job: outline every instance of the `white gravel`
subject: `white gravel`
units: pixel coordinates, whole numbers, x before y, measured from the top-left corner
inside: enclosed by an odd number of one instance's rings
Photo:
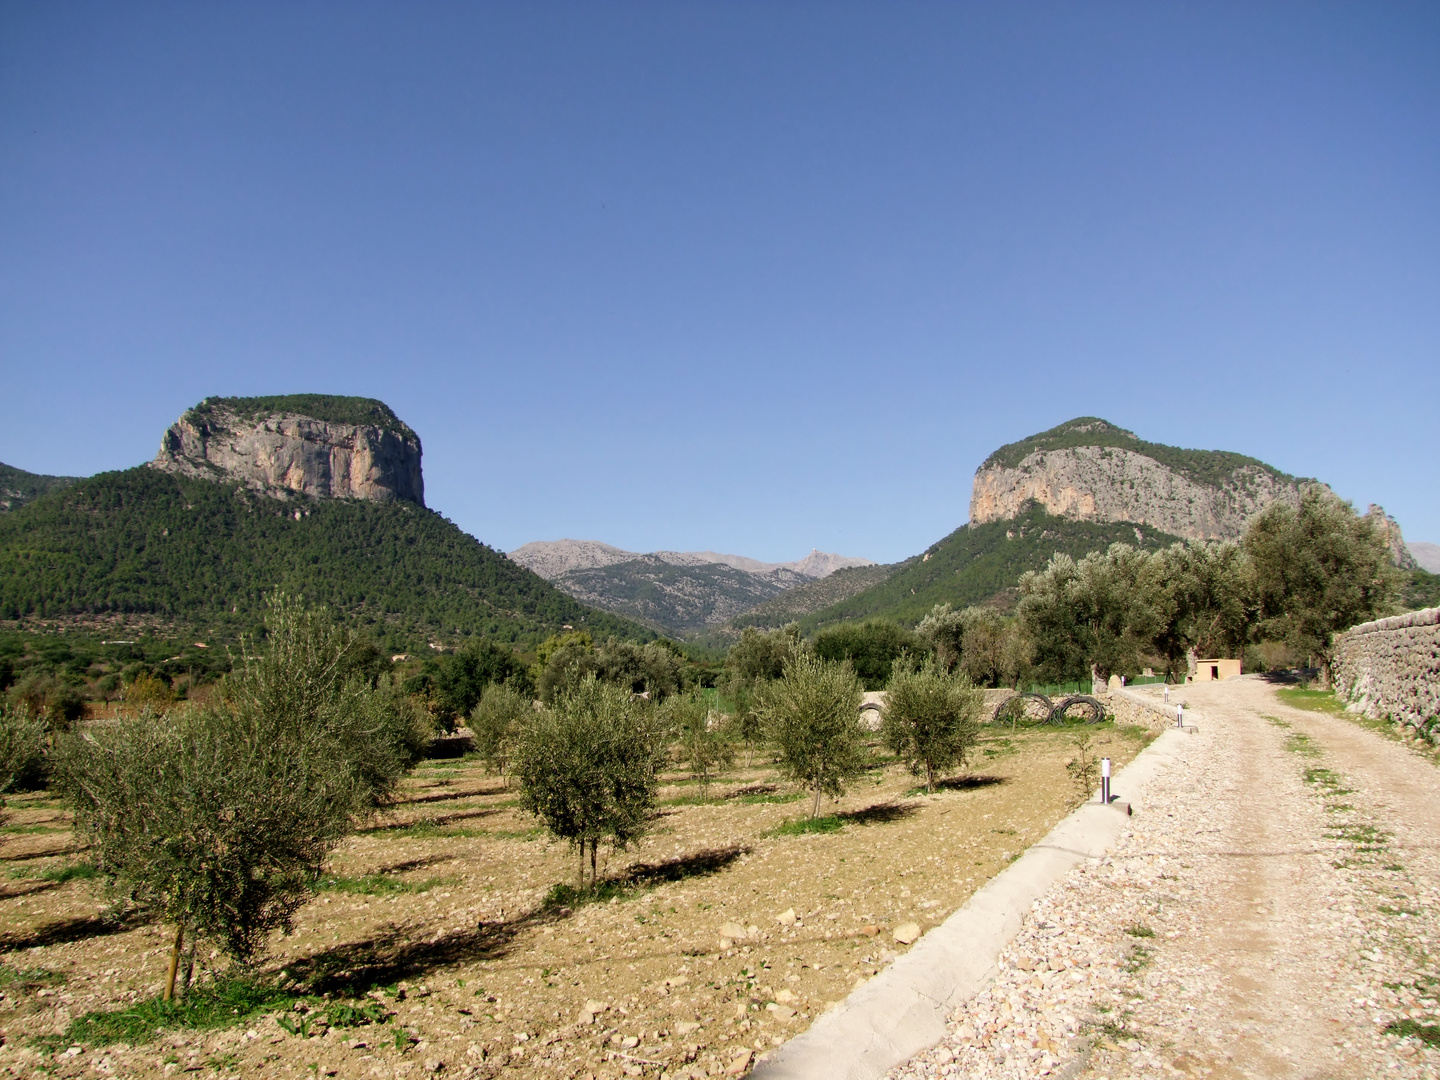
[[[1034,905],[1020,934],[1004,953],[995,983],[951,1017],[948,1039],[888,1074],[896,1080],[949,1076],[1107,1078],[1164,1075],[1226,1076],[1429,1077],[1440,1075],[1440,1052],[1418,1039],[1386,1032],[1398,1020],[1438,1025],[1436,943],[1440,857],[1433,802],[1423,821],[1377,805],[1397,771],[1429,791],[1434,766],[1378,738],[1346,724],[1279,706],[1265,684],[1239,680],[1187,694],[1205,718],[1173,767],[1157,780],[1111,857],[1078,866]]]

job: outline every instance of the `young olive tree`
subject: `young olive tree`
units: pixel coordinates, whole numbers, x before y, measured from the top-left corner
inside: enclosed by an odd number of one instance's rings
[[[815,793],[811,817],[817,816],[822,794],[837,797],[844,792],[844,783],[861,772],[865,762],[864,732],[859,716],[862,693],[860,684],[848,662],[827,662],[807,652],[800,652],[785,664],[783,677],[761,688],[759,709],[769,741],[778,754],[783,773]]]
[[[276,739],[269,727],[228,709],[188,709],[161,716],[148,711],[135,718],[93,727],[62,742],[56,769],[75,812],[76,833],[87,841],[109,888],[176,927],[164,997],[171,1000],[186,936],[213,939],[238,963],[249,963],[273,928],[288,932],[295,911],[309,898],[327,857],[366,806],[368,793],[327,741],[310,737]]]
[[[469,719],[477,750],[487,766],[503,777],[515,743],[524,726],[535,714],[534,706],[529,698],[508,685],[493,683],[485,688]]]
[[[0,807],[4,806],[4,795],[30,768],[44,752],[47,738],[46,724],[23,703],[12,706],[0,700]]]
[[[661,708],[662,723],[678,745],[682,760],[686,763],[692,775],[699,783],[702,800],[708,797],[708,787],[715,774],[733,762],[734,753],[725,727],[716,721],[705,697],[692,693],[670,697]]]
[[[267,620],[268,648],[263,652],[246,651],[212,707],[185,707],[160,716],[148,708],[132,719],[91,727],[61,742],[57,752],[57,779],[74,809],[77,833],[88,842],[108,888],[176,926],[165,996],[170,1000],[186,936],[215,940],[238,964],[250,963],[273,928],[288,932],[294,912],[310,897],[329,851],[377,804],[384,801],[429,738],[422,715],[391,687],[373,687],[345,666],[349,639],[320,612],[308,611],[283,596],[275,596]]]
[[[579,847],[581,888],[585,888],[584,869],[588,847],[591,872],[590,887],[597,883],[599,843],[606,840],[622,850],[643,833],[655,803],[659,771],[663,764],[666,750],[662,731],[647,703],[636,699],[629,689],[601,682],[591,674],[528,722],[517,741],[511,771],[519,786],[521,806],[540,820],[552,834]]]
[[[937,773],[963,765],[978,736],[980,720],[984,705],[983,692],[975,688],[965,674],[947,672],[931,658],[921,666],[897,662],[887,688],[887,701],[883,712],[882,733],[886,744],[908,764],[913,774],[925,777],[927,792],[933,791]]]

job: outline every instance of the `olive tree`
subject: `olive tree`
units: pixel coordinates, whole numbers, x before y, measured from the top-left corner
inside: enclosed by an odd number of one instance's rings
[[[708,796],[708,787],[715,773],[733,762],[734,752],[725,727],[716,721],[706,699],[694,692],[669,698],[662,707],[662,720],[671,737],[676,741],[683,761],[699,784],[702,800]]]
[[[531,700],[509,685],[491,684],[485,688],[471,714],[469,720],[477,751],[488,766],[503,776],[515,743],[527,721],[533,716],[535,711]]]
[[[330,851],[347,834],[368,801],[368,792],[330,742],[305,734],[277,739],[273,725],[231,710],[185,708],[164,716],[145,710],[137,717],[92,727],[63,741],[56,757],[60,783],[74,809],[76,834],[86,841],[109,889],[176,927],[164,997],[171,1000],[187,934],[215,940],[236,962],[249,963],[273,928],[289,931],[294,913],[311,895]]]
[[[882,735],[887,745],[908,764],[913,774],[925,776],[926,792],[933,791],[937,773],[963,765],[978,736],[980,720],[984,705],[984,696],[963,673],[947,672],[931,658],[920,667],[897,661],[887,688],[887,698],[882,717]]]
[[[554,836],[568,840],[580,850],[580,887],[585,888],[584,870],[588,848],[591,871],[590,886],[596,883],[598,846],[603,840],[622,850],[644,833],[653,806],[666,749],[662,730],[647,703],[634,697],[629,689],[602,682],[591,674],[528,722],[517,741],[511,771],[520,788],[520,806],[537,817]]]
[[[858,717],[863,691],[849,662],[830,662],[802,650],[785,664],[782,678],[761,687],[759,709],[767,738],[777,753],[783,773],[813,792],[812,817],[817,815],[822,794],[837,797],[844,793],[844,784],[863,770],[865,762],[864,730]]]
[[[1034,643],[1036,666],[1044,676],[1057,680],[1076,677],[1093,668],[1102,680],[1114,673],[1138,671],[1143,653],[1152,648],[1155,637],[1170,619],[1172,600],[1159,578],[1160,564],[1144,552],[1118,542],[1104,552],[1092,552],[1077,562],[1063,553],[1055,555],[1041,572],[1028,572],[1020,578],[1019,618],[1028,637]]]
[[[375,806],[383,802],[430,738],[423,717],[393,686],[373,686],[346,664],[351,639],[326,616],[278,594],[270,599],[267,649],[257,652],[248,643],[212,707],[184,706],[163,716],[147,708],[131,719],[88,727],[62,741],[57,750],[57,780],[75,812],[76,832],[88,842],[107,888],[157,914],[176,927],[165,997],[171,999],[186,934],[213,940],[239,964],[251,962],[272,929],[289,930],[294,912],[310,897],[329,851]]]
[[[1357,516],[1349,505],[1325,490],[1313,487],[1304,492],[1298,508],[1277,502],[1252,521],[1243,543],[1252,563],[1260,634],[1285,641],[1299,656],[1307,656],[1328,664],[1332,633],[1388,612],[1397,592],[1399,575],[1391,562],[1387,541],[1372,519]]]
[[[0,701],[0,806],[4,805],[3,796],[32,766],[41,756],[45,748],[47,733],[46,724],[24,704],[10,705]]]

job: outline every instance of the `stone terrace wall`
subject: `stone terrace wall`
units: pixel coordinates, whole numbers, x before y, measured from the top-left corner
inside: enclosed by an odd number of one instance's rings
[[[1335,638],[1332,671],[1336,692],[1351,703],[1349,708],[1372,718],[1393,720],[1440,738],[1440,656],[1440,608],[1430,608],[1355,626]]]

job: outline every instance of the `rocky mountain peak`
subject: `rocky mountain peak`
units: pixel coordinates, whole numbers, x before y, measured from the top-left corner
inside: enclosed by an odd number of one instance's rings
[[[382,402],[366,398],[311,394],[247,398],[209,398],[187,411],[166,431],[152,468],[201,478],[239,480],[248,487],[277,497],[354,498],[383,502],[407,501],[424,506],[420,438]]]
[[[1189,539],[1239,539],[1249,519],[1277,500],[1298,505],[1306,481],[1291,477],[1253,458],[1231,452],[1188,450],[1140,440],[1134,433],[1096,417],[1081,417],[994,451],[974,475],[969,519],[972,526],[1017,517],[1032,501],[1054,515],[1080,520],[1133,522]]]

